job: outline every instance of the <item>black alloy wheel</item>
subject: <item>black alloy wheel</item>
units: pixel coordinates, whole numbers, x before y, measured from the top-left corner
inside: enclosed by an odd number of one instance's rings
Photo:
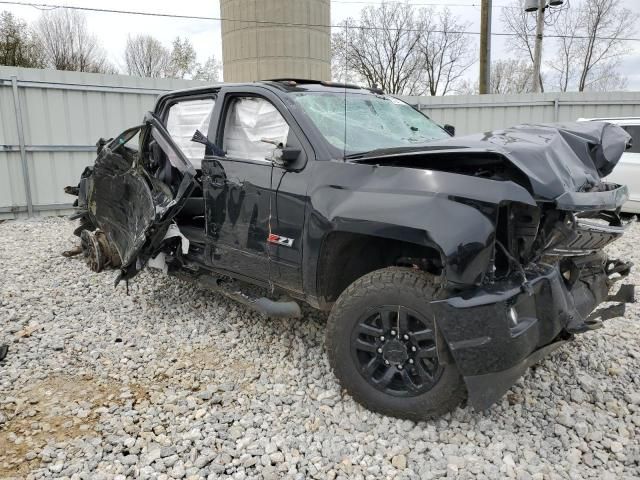
[[[371,385],[387,394],[398,396],[416,396],[430,390],[442,374],[443,369],[438,360],[434,332],[430,322],[422,314],[401,305],[385,305],[371,308],[359,318],[353,329],[351,340],[353,358],[360,367],[360,373]]]
[[[333,307],[327,323],[326,346],[330,364],[341,385],[355,400],[371,410],[384,414],[416,421],[434,418],[455,408],[465,400],[466,392],[463,380],[450,353],[445,339],[438,330],[431,301],[438,298],[438,283],[434,277],[420,270],[401,267],[388,267],[367,274],[356,280],[342,292]]]

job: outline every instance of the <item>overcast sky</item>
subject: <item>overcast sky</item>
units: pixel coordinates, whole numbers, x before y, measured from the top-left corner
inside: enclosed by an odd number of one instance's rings
[[[176,36],[188,37],[197,50],[199,62],[204,62],[211,54],[221,59],[220,32],[220,21],[193,20],[127,15],[111,13],[98,13],[86,12],[90,30],[97,35],[103,46],[108,52],[112,62],[120,67],[124,65],[123,56],[127,35],[141,33],[153,35],[168,46]],[[100,0],[38,0],[38,3],[63,4],[74,6],[157,12],[175,14],[219,17],[219,2],[215,0],[182,0],[178,2],[163,0],[111,0],[107,2]],[[417,7],[430,3],[442,4],[433,8],[443,8],[447,6],[464,21],[471,23],[470,31],[478,31],[480,22],[480,0],[408,0]],[[331,10],[332,24],[336,24],[348,17],[358,18],[360,10],[367,4],[379,4],[380,0],[337,0],[332,2]],[[629,42],[629,47],[633,50],[633,54],[626,57],[622,68],[628,79],[628,89],[633,90],[640,90],[640,42]],[[0,10],[8,10],[28,21],[35,21],[41,13],[35,7],[0,5]],[[509,57],[504,38],[493,36],[492,41],[492,60]],[[509,0],[494,0],[492,28],[494,32],[505,31],[500,19],[501,7],[509,3]],[[631,10],[640,14],[640,0],[623,0],[623,4]],[[476,63],[469,71],[469,78],[476,79],[478,67]],[[469,36],[470,40],[477,46],[478,42],[477,36]],[[572,6],[579,4],[582,0],[572,0]],[[551,53],[548,47],[545,51],[546,59]],[[640,27],[634,36],[640,37]],[[474,4],[479,6],[468,6]]]

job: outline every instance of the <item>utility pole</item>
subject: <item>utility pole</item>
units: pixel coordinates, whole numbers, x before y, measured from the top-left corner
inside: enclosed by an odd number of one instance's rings
[[[540,93],[541,91],[540,73],[541,67],[542,45],[543,39],[544,19],[546,4],[546,0],[538,0],[537,18],[536,27],[536,33],[534,51],[533,76],[533,93]]]
[[[482,0],[481,7],[480,63],[479,86],[479,94],[485,94],[489,93],[490,85],[491,44],[491,24],[492,0]]]

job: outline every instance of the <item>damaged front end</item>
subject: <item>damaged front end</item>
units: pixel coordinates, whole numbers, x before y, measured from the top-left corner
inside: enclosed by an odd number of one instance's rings
[[[470,400],[476,409],[486,409],[503,395],[528,367],[535,363],[576,334],[599,328],[606,319],[623,315],[625,303],[634,301],[633,285],[623,285],[615,296],[608,295],[613,283],[629,274],[631,264],[608,258],[602,248],[622,235],[624,227],[579,219],[568,213],[561,226],[551,232],[554,241],[541,250],[531,249],[536,255],[524,263],[514,250],[509,250],[496,240],[496,261],[491,273],[481,286],[453,293],[446,299],[434,303],[439,325],[445,336],[451,353],[466,382]],[[594,311],[602,302],[615,302],[611,306]]]
[[[485,409],[499,399],[528,368],[576,334],[599,328],[606,319],[623,315],[625,303],[634,301],[633,285],[622,285],[615,295],[608,294],[614,283],[629,274],[632,263],[609,258],[603,249],[622,235],[625,229],[618,214],[628,195],[626,186],[603,183],[599,178],[611,172],[627,140],[621,132],[601,126],[599,142],[590,137],[576,140],[581,132],[572,132],[571,158],[534,165],[531,158],[527,159],[528,149],[510,145],[509,151],[500,153],[529,174],[530,190],[536,200],[537,207],[511,202],[500,204],[495,212],[495,235],[492,252],[481,280],[474,285],[447,284],[445,299],[433,302],[437,321],[451,354],[466,383],[471,404],[477,409]],[[547,175],[543,168],[551,170],[561,180],[554,182],[563,189],[554,191],[548,183],[539,182],[540,175]],[[572,190],[568,187],[576,179],[567,177],[575,166],[589,181]],[[621,141],[617,143],[604,137],[609,134]],[[602,302],[611,302],[607,307],[596,309]],[[538,158],[550,153],[535,151]],[[565,132],[552,137],[555,143]]]

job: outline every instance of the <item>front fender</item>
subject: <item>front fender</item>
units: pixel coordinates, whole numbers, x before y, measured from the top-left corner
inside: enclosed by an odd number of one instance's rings
[[[332,162],[322,165],[320,161],[314,176],[314,185],[310,192],[311,207],[308,226],[308,238],[317,244],[306,251],[318,251],[324,236],[334,231],[357,233],[403,241],[434,248],[441,253],[446,281],[464,285],[478,284],[487,270],[492,252],[499,206],[506,202],[518,202],[529,205],[537,205],[527,190],[511,181],[499,181],[440,171]]]

